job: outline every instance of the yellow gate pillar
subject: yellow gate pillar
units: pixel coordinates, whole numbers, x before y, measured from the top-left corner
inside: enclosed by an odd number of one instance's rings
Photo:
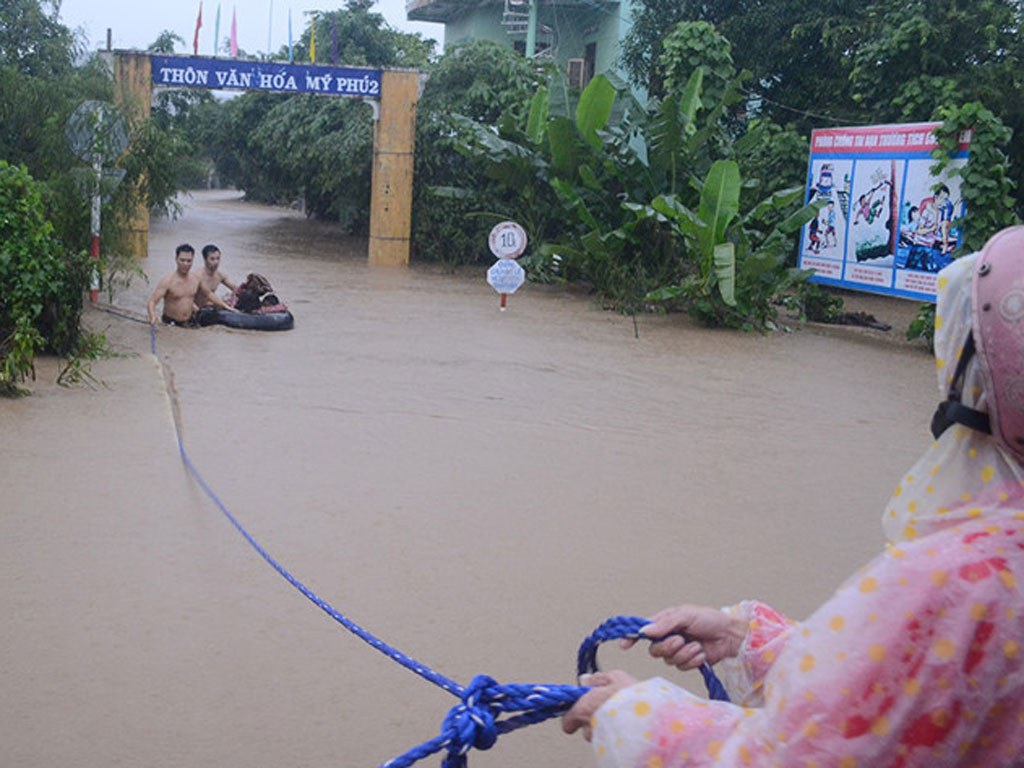
[[[122,108],[131,120],[145,120],[149,118],[151,110],[151,64],[149,55],[145,53],[119,51],[114,54],[113,68],[115,88],[115,100]],[[127,251],[136,258],[146,258],[148,254],[149,214],[148,204],[143,199],[130,214],[125,234]]]
[[[371,264],[407,265],[409,260],[416,112],[419,90],[419,72],[415,70],[382,70],[380,112],[374,128],[369,251],[368,259]]]

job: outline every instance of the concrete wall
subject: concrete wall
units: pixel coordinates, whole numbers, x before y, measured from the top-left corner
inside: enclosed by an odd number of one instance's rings
[[[571,5],[544,4],[539,8],[538,25],[538,50],[544,47],[548,40],[554,43],[556,50],[555,58],[564,70],[569,58],[584,58],[587,44],[596,44],[595,74],[613,71],[621,74],[618,65],[619,42],[628,31],[631,6],[629,0],[617,3],[603,3],[598,7]],[[444,44],[446,48],[472,40],[487,40],[512,47],[517,40],[525,40],[525,35],[509,35],[502,22],[503,1],[478,5],[446,23]],[[551,28],[550,36],[541,32],[541,27]],[[529,8],[523,5],[524,12]]]

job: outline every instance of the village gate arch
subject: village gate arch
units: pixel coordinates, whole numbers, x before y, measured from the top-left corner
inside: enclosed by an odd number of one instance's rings
[[[114,51],[112,65],[118,102],[142,117],[149,117],[153,86],[191,87],[217,89],[259,90],[283,93],[308,93],[363,99],[373,107],[374,129],[370,229],[368,260],[371,264],[408,265],[409,258],[416,108],[425,75],[414,69],[372,69],[214,58],[161,56],[131,51]],[[148,211],[143,208],[135,212],[129,225],[132,252],[144,257],[148,251]]]

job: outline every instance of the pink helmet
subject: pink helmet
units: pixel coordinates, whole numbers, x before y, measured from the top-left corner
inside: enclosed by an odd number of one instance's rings
[[[972,331],[983,387],[987,394],[990,429],[994,438],[1019,461],[1024,463],[1024,226],[1015,226],[999,232],[987,242],[977,260],[972,285]]]

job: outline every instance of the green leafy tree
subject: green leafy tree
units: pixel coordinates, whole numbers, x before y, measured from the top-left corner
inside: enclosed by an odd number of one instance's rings
[[[1024,8],[1018,0],[913,0],[901,3],[882,2],[853,3],[842,0],[725,0],[721,2],[638,0],[633,5],[634,25],[624,44],[622,58],[633,83],[649,86],[651,94],[661,96],[665,77],[659,63],[664,50],[665,31],[683,20],[712,22],[723,36],[737,45],[733,52],[736,68],[752,73],[744,88],[749,112],[782,124],[791,124],[803,134],[820,126],[931,120],[938,109],[979,101],[1019,137],[1024,129]],[[1011,177],[1016,184],[1015,206],[1021,213],[1024,176],[1024,142],[1014,141],[1007,147]]]
[[[684,83],[682,65],[671,68],[673,88],[662,101],[652,100],[647,109],[616,124],[610,122],[616,91],[604,76],[596,76],[581,94],[574,117],[549,114],[545,88],[535,95],[525,129],[499,120],[497,135],[487,127],[465,120],[474,137],[462,151],[480,161],[487,177],[518,195],[510,209],[547,241],[530,264],[532,275],[552,271],[567,279],[582,278],[592,283],[606,302],[630,314],[655,301],[675,302],[708,324],[768,329],[775,314],[771,298],[807,276],[784,266],[793,245],[790,235],[815,213],[809,206],[794,215],[803,193],[801,186],[774,193],[758,205],[740,207],[741,177],[738,163],[720,156],[737,152],[732,133],[721,124],[735,93],[736,77],[713,89],[706,109],[701,86],[707,69],[698,58]],[[764,138],[764,134],[750,140],[756,147]],[[554,206],[547,186],[558,194]]]
[[[1003,228],[1021,223],[1014,207],[1013,194],[1015,183],[1008,171],[1010,165],[1006,152],[1013,133],[992,112],[976,101],[959,107],[941,107],[935,117],[943,122],[936,132],[939,145],[933,152],[935,163],[931,168],[933,175],[948,175],[961,177],[960,192],[966,206],[966,212],[961,222],[963,242],[956,255],[980,250],[988,239]],[[922,304],[906,333],[908,340],[924,339],[931,348],[934,336],[935,304]],[[964,132],[969,130],[972,134],[971,147],[967,163],[962,167],[950,167],[951,159]]]
[[[90,270],[84,252],[75,253],[64,248],[45,212],[46,187],[32,179],[24,167],[11,166],[0,159],[0,314],[0,395],[10,395],[19,392],[19,383],[35,375],[34,360],[36,354],[46,350],[66,355],[74,353],[79,337],[79,320],[82,309],[82,295],[87,286]]]
[[[490,260],[486,235],[499,216],[486,213],[507,210],[515,195],[489,178],[480,166],[458,150],[466,141],[465,120],[484,126],[496,126],[501,120],[510,125],[525,126],[532,97],[550,78],[551,68],[541,60],[524,58],[507,47],[486,41],[476,41],[450,48],[432,66],[422,98],[418,104],[413,209],[413,251],[415,258],[455,264]]]
[[[92,193],[93,173],[72,151],[65,131],[70,116],[86,99],[104,102],[113,113],[113,85],[107,68],[97,55],[86,57],[74,35],[58,21],[59,3],[34,0],[9,0],[0,5],[0,158],[3,162],[0,209],[0,387],[10,392],[21,378],[32,373],[34,355],[41,350],[72,355],[95,340],[87,334],[81,334],[78,325],[91,265],[81,257],[90,241],[89,197]],[[131,141],[126,153],[117,160],[125,172],[124,181],[115,191],[104,185],[102,253],[105,259],[117,260],[122,225],[136,202],[143,200],[158,209],[167,207],[179,188],[175,174],[184,148],[152,121],[138,121],[130,126]]]
[[[1020,36],[1020,25],[1024,20],[1020,3],[1013,0],[980,0],[968,4],[954,0],[915,0],[897,5],[875,2],[868,6],[869,31],[856,53],[850,79],[854,88],[854,99],[867,105],[879,118],[889,120],[928,120],[938,105],[957,100],[961,102],[978,101],[994,107],[997,114],[1006,114],[1002,108],[1018,101],[1024,75],[1021,70],[1024,45]],[[1015,111],[1024,112],[1024,107],[1014,103]]]
[[[1024,18],[1024,6],[1016,0],[980,0],[968,4],[954,0],[917,0],[897,5],[875,2],[868,7],[870,24],[855,56],[851,78],[854,99],[871,112],[873,122],[931,120],[940,107],[951,108],[974,101],[983,105],[1018,137],[1024,132],[1024,41],[1020,33]],[[1019,194],[1024,182],[1024,142],[1017,140],[1007,146],[1011,176]],[[1016,200],[1018,211],[1024,207],[1019,195]]]
[[[372,109],[354,100],[310,96],[247,93],[222,104],[203,105],[195,111],[195,150],[211,157],[222,181],[244,189],[248,198],[287,203],[302,197],[308,214],[339,221],[353,232],[365,232],[369,217],[369,192],[372,157]],[[330,55],[335,26],[337,30],[339,64],[374,67],[422,67],[427,64],[434,44],[418,35],[390,29],[380,14],[369,12],[372,3],[365,0],[349,0],[344,9],[318,14],[314,28],[305,31],[293,50],[297,60],[309,60],[310,36],[315,30],[318,63]]]
[[[660,65],[666,32],[682,21],[709,22],[726,38],[737,44],[735,66],[752,74],[748,89],[752,107],[779,123],[795,122],[804,130],[822,121],[813,115],[824,115],[833,121],[858,121],[860,113],[849,97],[849,57],[860,41],[859,32],[864,14],[863,6],[841,0],[775,0],[766,3],[753,0],[722,0],[716,3],[699,0],[638,0],[633,4],[632,26],[622,45],[621,58],[631,82],[660,97],[665,93],[665,75]]]
[[[184,47],[186,43],[182,37],[170,30],[164,30],[158,36],[155,41],[146,48],[148,52],[157,54],[170,55],[174,54],[176,45],[180,45]]]
[[[419,33],[406,33],[389,27],[381,14],[369,11],[374,4],[373,0],[347,0],[343,9],[317,13],[315,17],[316,50],[318,63],[329,62],[336,28],[338,45],[338,63],[349,66],[367,66],[374,67],[389,66],[424,67],[433,53],[433,41],[425,40]],[[311,25],[292,48],[296,60],[309,60]],[[280,58],[287,58],[287,49],[283,48],[279,54]]]
[[[57,77],[66,75],[73,69],[75,60],[80,52],[80,45],[70,30],[60,23],[58,16],[60,0],[5,0],[0,7],[0,67],[12,67],[27,77]]]

